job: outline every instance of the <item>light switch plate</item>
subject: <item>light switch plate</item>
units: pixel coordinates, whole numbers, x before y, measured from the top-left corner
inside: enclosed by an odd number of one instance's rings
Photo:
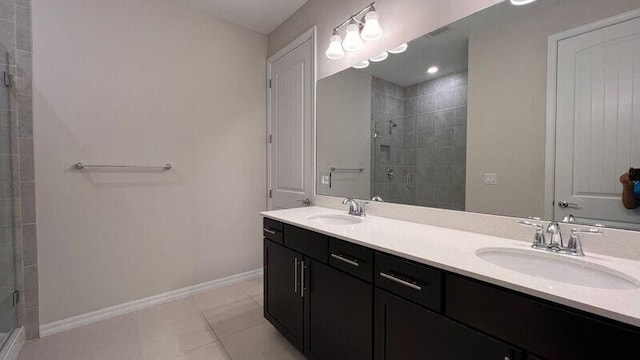
[[[497,185],[498,181],[497,174],[495,173],[485,173],[483,176],[483,178],[484,184],[489,185]]]

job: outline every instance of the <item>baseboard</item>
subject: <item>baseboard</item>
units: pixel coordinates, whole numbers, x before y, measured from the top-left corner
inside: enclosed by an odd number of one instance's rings
[[[40,325],[40,336],[43,337],[100,321],[146,308],[152,306],[176,300],[197,294],[202,292],[248,280],[262,276],[263,268],[258,269],[195,285],[179,289],[126,303],[120,304],[95,311],[44,324]]]
[[[10,337],[7,341],[4,348],[0,350],[0,360],[17,360],[20,352],[24,344],[25,340],[25,336],[24,327],[20,327],[20,328],[13,331]]]

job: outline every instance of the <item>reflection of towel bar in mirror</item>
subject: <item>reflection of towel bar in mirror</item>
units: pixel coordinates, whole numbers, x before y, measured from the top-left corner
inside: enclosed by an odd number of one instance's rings
[[[337,168],[333,167],[329,170],[332,172],[357,172],[359,173],[364,172],[365,169],[363,168]]]
[[[78,170],[88,169],[92,168],[103,169],[122,169],[137,170],[135,169],[142,170],[161,170],[163,171],[172,169],[172,164],[166,164],[162,166],[149,166],[127,165],[98,165],[84,164],[81,162],[77,162],[73,167]]]

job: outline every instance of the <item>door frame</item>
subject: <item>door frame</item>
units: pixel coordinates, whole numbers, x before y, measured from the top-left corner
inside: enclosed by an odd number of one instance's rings
[[[547,105],[546,128],[545,155],[545,182],[544,219],[553,219],[554,210],[555,182],[556,135],[557,93],[557,74],[558,50],[559,42],[580,35],[640,17],[640,9],[636,9],[628,12],[601,20],[556,34],[549,36],[548,41],[547,80]]]
[[[272,122],[271,115],[271,88],[269,84],[271,77],[272,64],[276,61],[292,51],[305,42],[311,40],[312,49],[311,64],[312,71],[311,88],[311,112],[312,140],[311,148],[313,149],[311,166],[313,167],[312,192],[311,201],[315,204],[316,184],[316,149],[315,145],[316,127],[316,101],[315,96],[316,92],[317,64],[316,56],[317,52],[317,45],[316,26],[312,26],[290,43],[268,58],[266,66],[267,107],[266,128],[267,134],[265,134],[266,142],[266,171],[267,181],[266,206],[267,210],[272,210],[272,202],[269,193],[271,186],[271,159],[270,150],[271,144],[268,137],[271,133],[271,126]]]

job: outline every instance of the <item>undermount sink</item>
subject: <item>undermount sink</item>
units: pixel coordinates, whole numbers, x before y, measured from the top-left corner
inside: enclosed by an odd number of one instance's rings
[[[322,224],[339,225],[353,225],[358,224],[363,222],[362,219],[351,215],[331,214],[327,214],[323,215],[319,215],[307,217],[310,221]]]
[[[533,250],[525,250],[502,248],[484,248],[476,251],[476,255],[482,259],[495,265],[524,274],[548,280],[587,287],[618,290],[635,289],[640,288],[640,282],[632,277],[606,267],[556,254],[537,252]]]

